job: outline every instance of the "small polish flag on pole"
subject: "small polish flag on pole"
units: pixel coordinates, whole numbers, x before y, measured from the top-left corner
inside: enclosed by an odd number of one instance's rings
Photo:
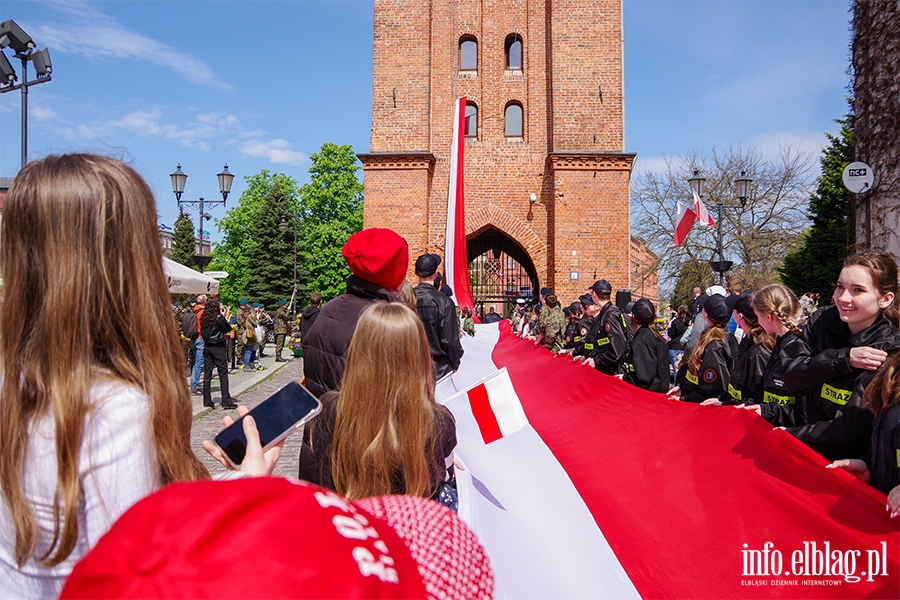
[[[529,423],[512,383],[506,368],[503,367],[473,386],[456,396],[466,395],[483,440],[485,444],[489,444],[520,430]]]
[[[674,239],[675,246],[680,246],[686,237],[696,219],[696,214],[689,208],[679,201],[677,203],[678,210],[676,220],[676,225]]]
[[[695,190],[692,190],[695,204],[694,209],[694,213],[698,222],[708,225],[710,227],[714,227],[714,221],[698,194]]]

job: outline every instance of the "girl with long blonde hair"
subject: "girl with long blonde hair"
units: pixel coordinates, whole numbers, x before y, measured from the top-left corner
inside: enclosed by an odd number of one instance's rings
[[[0,274],[3,280],[0,320],[0,489],[0,575],[4,595],[19,597],[54,597],[75,563],[131,504],[165,483],[209,477],[190,447],[191,405],[179,341],[171,314],[156,221],[156,205],[149,187],[133,169],[116,160],[86,153],[50,157],[27,164],[13,181],[6,198],[0,235]]]
[[[325,397],[323,410],[313,423],[310,437],[315,461],[301,460],[301,477],[331,489],[351,499],[388,494],[401,494],[434,497],[452,472],[452,453],[456,444],[455,425],[451,412],[434,401],[434,378],[430,351],[424,329],[417,315],[402,303],[375,303],[361,314],[348,350],[346,367],[340,390]]]
[[[795,426],[805,422],[805,412],[798,394],[802,390],[790,387],[786,382],[786,374],[794,362],[809,357],[809,348],[801,336],[800,322],[802,311],[799,301],[790,289],[780,284],[772,284],[761,289],[753,296],[752,305],[758,323],[766,332],[777,339],[763,374],[762,393],[759,404],[754,405],[755,409],[773,425],[787,427]]]

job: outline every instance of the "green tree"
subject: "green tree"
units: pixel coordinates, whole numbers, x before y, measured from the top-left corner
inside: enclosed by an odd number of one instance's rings
[[[826,134],[830,143],[824,150],[820,160],[822,172],[818,179],[815,192],[811,194],[809,205],[810,218],[814,224],[805,233],[802,243],[794,250],[787,254],[779,271],[783,282],[798,295],[808,292],[817,292],[824,298],[830,297],[844,258],[850,253],[853,246],[853,230],[850,217],[852,206],[852,194],[843,186],[842,175],[844,169],[854,158],[854,121],[853,104],[851,100],[850,112],[841,119],[834,120],[841,126],[838,135]]]
[[[190,218],[180,210],[179,215],[174,224],[172,249],[168,257],[173,261],[192,268],[196,268],[190,259],[195,253],[195,236],[193,224]]]
[[[252,272],[260,267],[260,255],[255,253],[261,246],[255,242],[254,237],[259,232],[257,220],[264,219],[278,232],[277,226],[280,222],[281,215],[272,223],[271,207],[264,208],[274,195],[287,202],[285,213],[290,225],[295,225],[299,209],[297,202],[298,192],[297,181],[282,173],[274,173],[264,170],[259,173],[245,178],[248,184],[235,207],[227,211],[224,217],[216,221],[216,226],[223,235],[220,243],[215,245],[210,269],[227,271],[230,275],[220,282],[220,294],[226,304],[235,306],[240,298],[248,294]],[[293,231],[289,228],[285,235],[293,242]],[[285,253],[280,245],[276,250],[280,253]],[[252,299],[266,301],[260,297]],[[288,255],[288,260],[292,262],[292,258]]]
[[[678,306],[684,304],[690,308],[694,298],[693,293],[693,287],[699,287],[704,290],[717,281],[717,275],[712,270],[707,261],[691,259],[682,264],[670,301],[670,305],[673,310],[677,310]]]
[[[324,143],[318,153],[312,155],[310,168],[311,180],[300,188],[300,215],[303,222],[302,233],[302,262],[307,273],[306,288],[311,292],[318,291],[326,300],[345,292],[345,280],[350,274],[340,251],[350,235],[362,229],[363,187],[356,174],[359,169],[355,153],[350,145],[339,146],[332,143]]]
[[[270,306],[280,299],[289,299],[292,293],[293,281],[293,251],[294,229],[298,215],[295,184],[285,189],[281,186],[284,182],[276,180],[263,197],[251,226],[250,242],[246,250],[246,258],[249,275],[247,280],[246,293],[249,298]],[[302,294],[304,274],[298,273],[298,294]],[[298,236],[298,244],[302,244],[302,238]]]

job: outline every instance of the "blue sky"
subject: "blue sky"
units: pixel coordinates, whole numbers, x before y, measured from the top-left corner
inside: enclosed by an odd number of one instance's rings
[[[145,177],[157,196],[161,223],[171,225],[178,213],[168,176],[179,161],[188,176],[184,199],[220,199],[215,176],[226,162],[236,176],[229,206],[235,204],[244,186],[243,177],[266,169],[284,172],[303,183],[308,180],[309,157],[325,142],[351,144],[358,153],[368,150],[371,115],[372,0],[174,1],[2,0],[0,20],[13,19],[42,47],[49,47],[53,64],[53,81],[29,88],[29,158],[70,151],[93,151],[125,159]],[[833,120],[845,112],[849,34],[849,0],[624,0],[626,150],[639,153],[638,169],[658,167],[662,157],[731,144],[753,145],[765,153],[776,153],[780,144],[793,143],[816,153],[825,143],[823,132],[836,132]],[[11,91],[0,96],[0,176],[15,176],[20,162],[20,93]],[[210,211],[216,219],[225,214],[221,207]],[[7,52],[18,72],[22,65]]]

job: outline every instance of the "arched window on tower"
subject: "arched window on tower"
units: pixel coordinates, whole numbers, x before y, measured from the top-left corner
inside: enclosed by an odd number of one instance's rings
[[[465,136],[468,137],[476,138],[478,134],[478,107],[473,103],[467,101],[465,109]]]
[[[522,105],[516,102],[511,102],[506,106],[505,113],[505,136],[508,138],[523,138],[523,110]]]
[[[516,34],[511,34],[506,38],[505,45],[506,69],[518,70],[522,70],[522,37]]]
[[[478,45],[477,40],[473,37],[463,37],[460,41],[460,60],[459,69],[462,71],[473,71],[478,69]]]

